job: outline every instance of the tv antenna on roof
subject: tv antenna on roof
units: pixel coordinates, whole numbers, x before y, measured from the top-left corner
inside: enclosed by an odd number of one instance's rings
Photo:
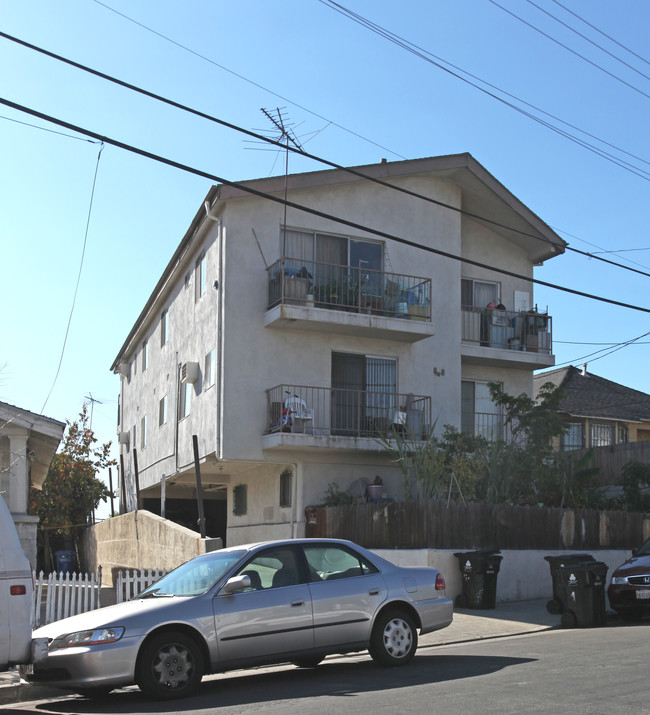
[[[92,396],[92,392],[85,396],[85,400],[91,402],[90,428],[92,431],[92,426],[94,406],[95,403],[99,404],[103,404],[102,401],[101,401],[97,399]]]
[[[277,108],[273,110],[267,110],[265,107],[260,109],[273,126],[274,133],[278,131],[279,135],[270,137],[279,145],[285,147],[285,183],[284,226],[286,229],[286,222],[288,183],[289,153],[289,144],[302,152],[302,146],[298,140],[293,130],[294,123],[289,122],[284,108]]]

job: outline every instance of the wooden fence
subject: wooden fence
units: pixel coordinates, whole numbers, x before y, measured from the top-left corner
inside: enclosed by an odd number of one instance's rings
[[[546,507],[522,507],[473,503],[464,504],[442,500],[356,504],[334,507],[307,508],[307,536],[315,538],[339,538],[348,539],[368,548],[404,548],[477,549],[481,548],[569,550],[598,549],[629,549],[640,545],[650,534],[650,516],[629,512],[561,509]]]
[[[34,590],[32,617],[32,623],[34,628],[74,615],[101,607],[101,567],[99,567],[97,576],[88,573],[84,574],[52,573],[45,577],[43,570],[37,575],[33,572]]]
[[[115,580],[116,598],[116,602],[119,603],[130,600],[133,597],[162,577],[168,571],[159,569],[142,569],[144,570],[122,571],[118,572]]]
[[[605,486],[618,484],[623,466],[629,461],[639,462],[645,464],[650,464],[650,440],[629,443],[593,448],[594,456],[589,466],[600,468],[600,474],[595,478],[598,484]],[[581,455],[589,450],[582,449],[574,451],[574,455]]]

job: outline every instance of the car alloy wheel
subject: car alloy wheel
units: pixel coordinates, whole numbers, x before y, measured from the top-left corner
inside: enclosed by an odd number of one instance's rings
[[[157,699],[170,699],[184,697],[195,691],[202,678],[204,666],[201,650],[193,639],[180,632],[164,632],[155,636],[145,644],[139,656],[136,672],[136,681],[141,690],[150,697]]]
[[[402,611],[387,611],[378,617],[372,632],[369,651],[372,658],[380,665],[391,667],[404,665],[411,661],[417,648],[418,637],[415,625],[411,617]]]

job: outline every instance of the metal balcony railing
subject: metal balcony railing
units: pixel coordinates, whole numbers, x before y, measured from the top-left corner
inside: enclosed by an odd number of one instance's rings
[[[535,312],[518,312],[469,306],[462,306],[462,340],[488,347],[543,353],[550,355],[552,351],[552,319],[548,314]]]
[[[289,385],[283,384],[267,390],[268,414],[268,425],[266,433],[287,432],[332,436],[367,437],[376,437],[397,431],[412,439],[419,439],[427,435],[431,427],[431,398],[426,396],[359,390]]]
[[[505,419],[502,414],[469,412],[463,412],[461,416],[461,430],[466,433],[478,437],[482,437],[489,441],[495,441],[499,440],[510,441],[512,435],[509,426],[505,424]]]
[[[268,268],[268,307],[289,303],[313,306],[322,308],[419,320],[431,321],[431,279],[354,267],[294,259],[285,257]]]

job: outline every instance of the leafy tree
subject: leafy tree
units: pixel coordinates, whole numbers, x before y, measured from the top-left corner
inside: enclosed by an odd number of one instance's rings
[[[112,495],[105,484],[96,476],[99,471],[115,463],[109,456],[111,442],[98,446],[94,432],[90,429],[87,408],[85,403],[77,421],[68,422],[62,445],[52,460],[41,490],[31,489],[31,513],[39,516],[46,553],[51,561],[50,536],[76,540],[77,535],[89,522],[92,514],[101,501],[105,501]]]
[[[621,471],[621,485],[623,488],[623,506],[627,511],[642,512],[650,511],[650,465],[632,461],[628,461],[623,467]]]

